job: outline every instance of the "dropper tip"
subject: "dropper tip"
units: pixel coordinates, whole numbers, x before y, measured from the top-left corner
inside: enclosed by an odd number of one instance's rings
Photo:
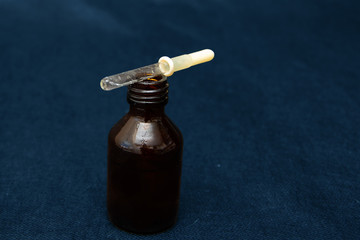
[[[100,86],[102,89],[103,90],[108,91],[112,89],[110,88],[108,88],[109,79],[110,78],[107,77],[103,78],[100,82]]]

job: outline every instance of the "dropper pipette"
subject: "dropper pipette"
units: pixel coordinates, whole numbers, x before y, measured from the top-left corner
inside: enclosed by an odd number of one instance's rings
[[[165,57],[167,56],[161,57],[157,63],[142,67],[132,70],[106,77],[101,80],[100,85],[102,89],[108,91],[117,88],[125,86],[151,78],[161,75],[170,76],[175,72],[188,68],[195,65],[210,61],[214,58],[214,52],[209,49],[205,49],[194,53],[181,55],[173,58]]]

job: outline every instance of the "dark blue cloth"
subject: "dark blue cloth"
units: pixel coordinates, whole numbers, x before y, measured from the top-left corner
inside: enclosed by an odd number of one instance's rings
[[[148,1],[70,0],[47,1],[35,0],[0,1],[0,239],[294,239],[360,239],[360,28],[359,1],[324,0],[264,1],[200,1],[188,0],[178,1],[156,0]],[[210,47],[216,54],[214,61],[175,74],[169,79],[170,91],[166,112],[182,131],[184,138],[183,169],[179,218],[175,227],[163,233],[147,236],[134,235],[116,229],[108,220],[106,212],[106,163],[108,130],[127,112],[126,89],[103,92],[98,84],[102,77],[156,62],[161,55],[174,56],[199,50]]]

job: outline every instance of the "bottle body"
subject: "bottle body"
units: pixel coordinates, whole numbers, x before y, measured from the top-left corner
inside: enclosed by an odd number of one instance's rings
[[[139,104],[130,101],[130,110],[110,131],[108,141],[108,172],[107,203],[110,220],[118,227],[131,232],[140,233],[152,233],[164,230],[172,226],[176,220],[179,202],[183,139],[179,130],[164,113],[163,108],[166,103],[162,102],[154,104],[143,102]],[[161,85],[154,88],[161,88]]]

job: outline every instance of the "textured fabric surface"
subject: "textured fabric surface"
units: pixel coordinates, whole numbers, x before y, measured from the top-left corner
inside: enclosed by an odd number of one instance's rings
[[[0,0],[0,239],[358,239],[360,235],[360,30],[359,1],[322,0],[266,1],[196,1],[192,0],[178,1],[156,0],[149,1],[71,0],[44,1],[38,0]],[[153,63],[162,55],[175,56],[204,48],[212,48],[217,54],[212,62],[175,74],[170,79],[170,96],[166,111],[181,130],[184,137],[183,169],[179,218],[175,227],[157,235],[139,236],[118,230],[108,220],[106,210],[106,170],[107,136],[109,129],[127,112],[126,89],[104,92],[99,88],[99,80],[105,76]]]

